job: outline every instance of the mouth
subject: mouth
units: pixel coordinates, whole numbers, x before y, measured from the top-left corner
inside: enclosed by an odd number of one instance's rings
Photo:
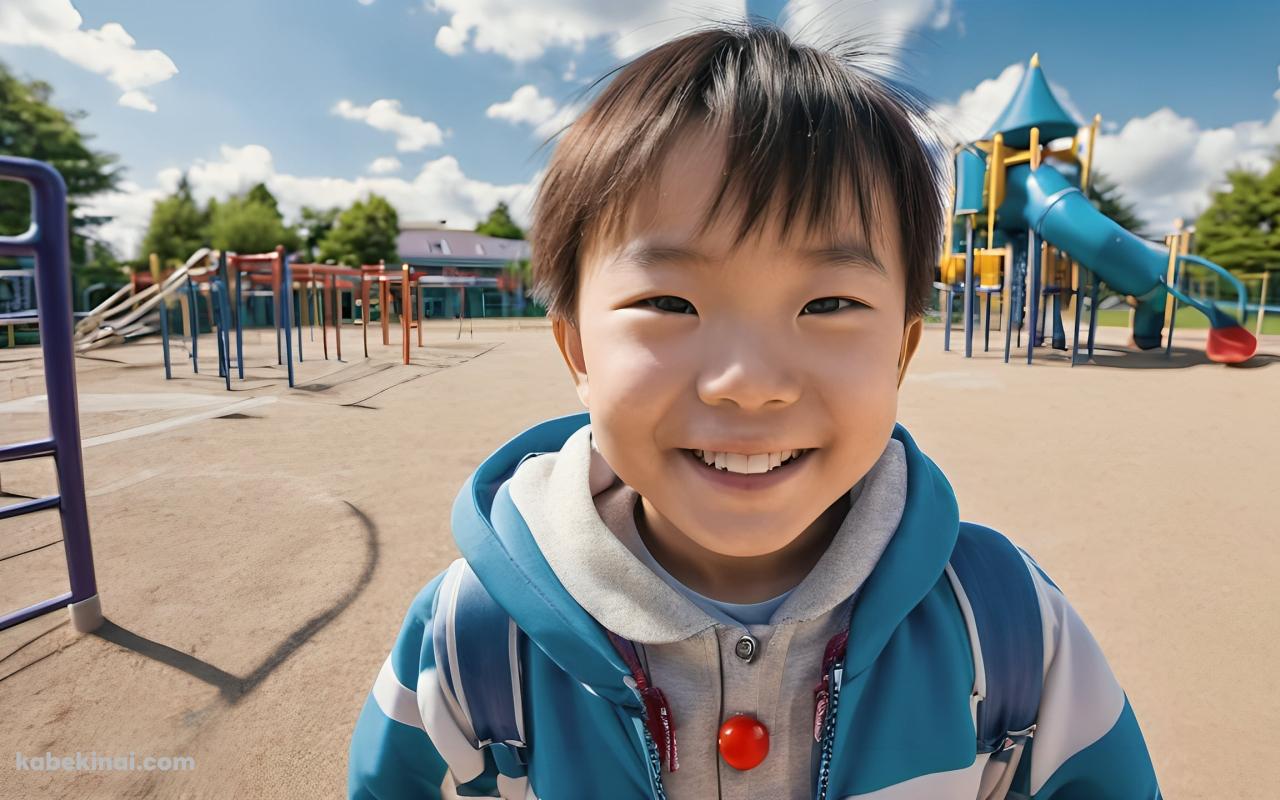
[[[762,463],[761,457],[733,456],[726,454],[717,454],[710,465],[707,456],[702,450],[683,449],[684,457],[699,474],[721,488],[756,490],[766,489],[778,484],[801,472],[813,449],[794,450],[783,459],[780,454]]]

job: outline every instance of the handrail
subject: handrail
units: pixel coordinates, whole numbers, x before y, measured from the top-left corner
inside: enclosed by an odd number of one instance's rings
[[[60,174],[47,163],[25,158],[0,157],[0,178],[28,183],[31,191],[32,222],[28,230],[19,236],[0,236],[0,255],[35,258],[37,305],[52,445],[59,495],[6,508],[3,517],[56,506],[59,510],[71,592],[0,617],[0,631],[67,604],[74,627],[84,633],[98,628],[103,620],[96,584],[85,495],[75,376],[66,186]],[[29,442],[0,447],[0,461],[5,456],[33,457],[50,454],[44,442]]]

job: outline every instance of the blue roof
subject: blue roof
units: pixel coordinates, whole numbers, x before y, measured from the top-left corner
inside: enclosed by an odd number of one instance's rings
[[[1011,100],[983,138],[989,140],[997,133],[1003,134],[1004,144],[1011,147],[1026,148],[1030,146],[1030,131],[1034,126],[1040,129],[1040,143],[1047,143],[1055,139],[1076,135],[1081,125],[1063,107],[1055,96],[1044,75],[1037,54],[1032,60]]]

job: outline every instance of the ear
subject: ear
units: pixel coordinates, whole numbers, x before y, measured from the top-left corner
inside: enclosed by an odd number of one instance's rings
[[[900,388],[908,366],[918,348],[923,332],[923,316],[918,316],[909,321],[904,329],[903,339],[898,368],[899,372],[898,386]]]
[[[561,317],[555,317],[552,321],[553,334],[575,385],[579,397],[584,406],[589,408],[588,395],[588,383],[580,333],[577,327]]]

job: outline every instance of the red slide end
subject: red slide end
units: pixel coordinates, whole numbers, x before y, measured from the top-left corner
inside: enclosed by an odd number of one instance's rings
[[[1228,364],[1237,364],[1249,360],[1257,351],[1257,341],[1254,335],[1239,325],[1233,325],[1225,327],[1210,329],[1206,349],[1206,355],[1211,361]]]

